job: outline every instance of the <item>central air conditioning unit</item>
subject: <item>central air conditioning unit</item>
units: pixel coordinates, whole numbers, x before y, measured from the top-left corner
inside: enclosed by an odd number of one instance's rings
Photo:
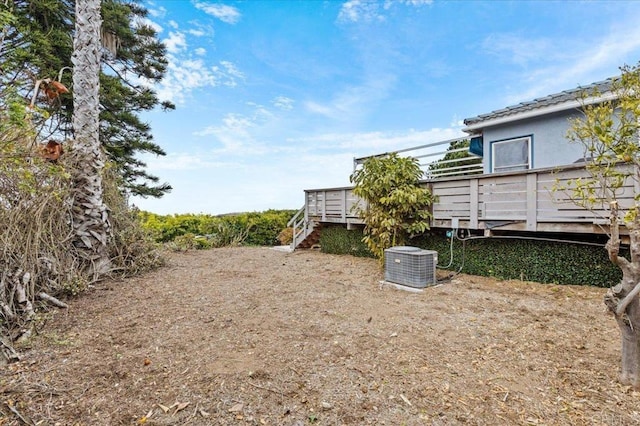
[[[437,283],[436,274],[436,267],[438,260],[438,255],[437,251],[424,250],[417,247],[401,246],[397,246],[384,250],[385,276],[385,281],[406,286],[417,288],[423,288]]]

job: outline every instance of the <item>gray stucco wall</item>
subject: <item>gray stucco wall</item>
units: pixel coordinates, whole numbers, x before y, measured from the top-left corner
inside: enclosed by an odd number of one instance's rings
[[[583,158],[583,146],[577,143],[570,143],[566,137],[569,126],[568,118],[581,116],[578,111],[573,110],[515,122],[486,128],[483,128],[484,173],[490,173],[492,161],[491,156],[491,143],[497,141],[525,136],[532,135],[532,168],[536,169],[571,164],[578,160]]]

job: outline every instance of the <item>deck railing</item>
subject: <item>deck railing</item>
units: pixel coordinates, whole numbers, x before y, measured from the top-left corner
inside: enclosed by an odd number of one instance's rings
[[[483,172],[483,168],[482,157],[469,153],[469,136],[416,146],[392,152],[404,156],[410,156],[417,159],[422,170],[424,179],[431,179],[439,177],[450,176],[480,174]],[[368,158],[382,157],[392,153],[384,153],[354,159],[354,170],[361,166]]]
[[[608,222],[609,210],[606,201],[589,211],[572,203],[568,193],[551,190],[557,182],[561,185],[569,180],[588,176],[583,165],[572,165],[561,168],[544,169],[481,175],[439,178],[424,180],[422,184],[428,186],[437,199],[432,208],[432,227],[479,229],[502,229],[524,231],[565,232],[598,232],[598,228]],[[305,190],[305,207],[307,218],[321,222],[348,223],[363,223],[357,215],[355,206],[364,207],[364,201],[353,195],[351,187]],[[620,190],[618,201],[622,208],[633,205],[633,196],[639,189],[631,181]]]

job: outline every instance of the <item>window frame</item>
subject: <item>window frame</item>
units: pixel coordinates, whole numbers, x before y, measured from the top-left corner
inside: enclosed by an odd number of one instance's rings
[[[500,173],[504,172],[529,170],[532,169],[533,161],[533,154],[532,156],[533,134],[497,140],[490,142],[491,150],[490,149],[491,159],[491,173]],[[527,141],[527,164],[515,164],[507,166],[501,166],[496,169],[496,146],[506,143],[519,141],[523,140]],[[525,167],[522,169],[501,170],[504,169],[512,168],[514,167]]]

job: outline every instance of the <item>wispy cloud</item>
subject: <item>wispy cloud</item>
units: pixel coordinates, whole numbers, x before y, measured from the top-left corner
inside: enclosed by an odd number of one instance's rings
[[[165,8],[161,6],[157,6],[153,6],[148,8],[149,15],[154,18],[161,18],[165,16],[167,12],[166,8]]]
[[[529,37],[525,37],[515,34],[492,34],[484,39],[481,46],[485,53],[496,57],[503,62],[508,62],[523,66],[533,62],[544,60],[546,62],[552,59],[549,55],[556,56],[553,48],[554,43],[547,39],[533,39]]]
[[[179,103],[184,102],[186,98],[193,90],[205,87],[214,87],[223,85],[229,87],[235,87],[243,76],[234,64],[228,61],[221,61],[218,65],[208,66],[203,59],[185,59],[181,60],[174,56],[170,55],[169,58],[168,73],[160,86],[156,88],[158,96],[162,101],[167,100]]]
[[[290,98],[283,96],[279,96],[275,98],[274,98],[272,102],[273,105],[277,108],[283,110],[289,110],[293,109],[294,100]]]
[[[338,22],[362,22],[379,21],[384,20],[384,16],[379,11],[379,3],[362,0],[350,0],[344,3],[343,3],[338,16]]]
[[[241,15],[237,8],[219,3],[195,2],[194,4],[196,8],[226,23],[231,24],[235,24],[241,19]]]
[[[162,40],[165,45],[167,49],[167,52],[172,53],[176,53],[186,48],[187,44],[185,35],[181,32],[170,32],[168,37]]]
[[[433,0],[386,0],[382,3],[377,1],[365,0],[348,0],[342,4],[337,18],[338,22],[367,22],[384,21],[386,18],[384,12],[396,6],[403,5],[416,7],[433,4]]]
[[[327,102],[312,101],[308,101],[304,104],[308,111],[341,122],[354,121],[363,117],[382,100],[386,98],[389,92],[396,82],[396,76],[379,74],[381,75],[375,75],[367,76],[365,81],[361,84],[343,88],[335,95],[333,99]]]
[[[277,148],[273,146],[269,148],[263,141],[263,130],[273,118],[273,114],[262,105],[254,103],[246,103],[251,109],[250,114],[228,113],[224,116],[219,124],[209,126],[192,134],[195,136],[208,139],[213,137],[213,144],[215,148],[212,152],[229,155],[234,154],[240,154],[245,156],[258,155],[262,155]]]
[[[582,40],[575,42],[564,40],[559,40],[543,49],[543,43],[539,44],[538,56],[543,58],[546,54],[554,58],[552,62],[542,62],[541,66],[529,69],[522,77],[523,86],[527,90],[512,92],[507,99],[508,103],[519,102],[546,95],[553,92],[588,84],[598,80],[616,75],[620,66],[624,64],[625,59],[631,53],[640,48],[640,29],[634,21],[628,25],[620,24],[613,27],[607,35],[598,40]]]
[[[348,152],[354,155],[370,155],[412,147],[456,138],[464,135],[459,126],[455,126],[448,128],[436,128],[425,130],[416,130],[412,129],[402,132],[372,132],[350,133],[326,133],[294,141],[301,146],[319,146],[326,150],[335,149]]]
[[[173,153],[169,153],[165,156],[157,156],[150,154],[145,154],[140,156],[141,160],[146,163],[150,171],[155,172],[167,170],[195,170],[213,168],[235,168],[239,164],[235,162],[219,161],[216,156],[179,152]]]

